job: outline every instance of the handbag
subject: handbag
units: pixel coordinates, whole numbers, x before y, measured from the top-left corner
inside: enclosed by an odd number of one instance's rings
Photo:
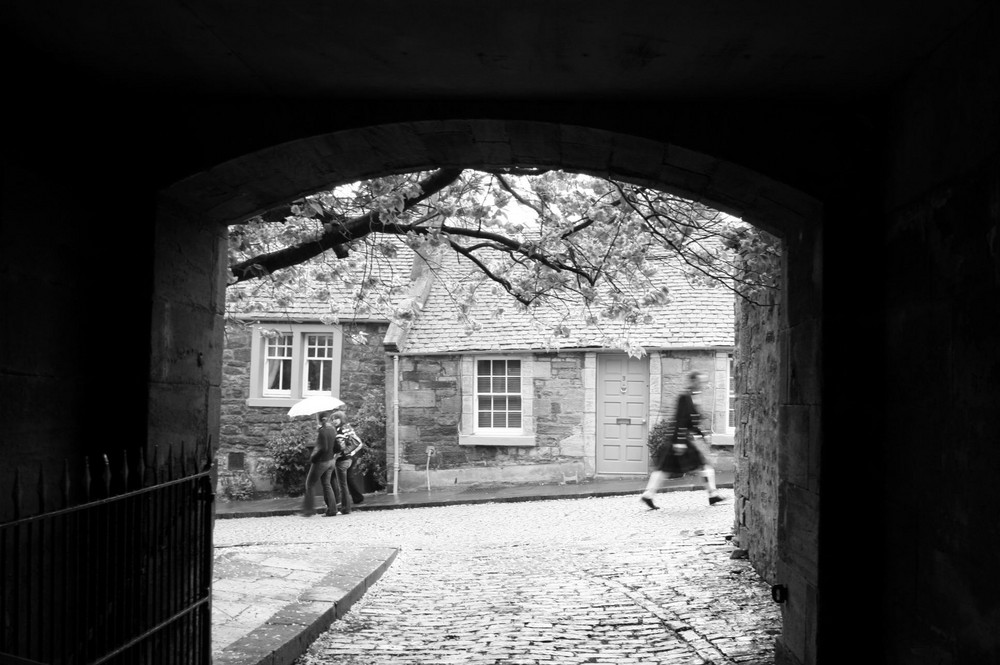
[[[693,440],[694,436],[689,432],[685,432],[683,438],[677,433],[672,444],[667,447],[666,456],[664,463],[664,471],[671,477],[676,478],[695,470],[704,465],[701,453],[695,445]]]

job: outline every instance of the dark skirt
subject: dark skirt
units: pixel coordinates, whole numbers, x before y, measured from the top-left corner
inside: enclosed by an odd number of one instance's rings
[[[707,462],[699,448],[695,444],[692,437],[684,441],[684,449],[680,452],[674,451],[674,444],[663,445],[658,453],[657,469],[672,476],[680,476],[705,466]]]

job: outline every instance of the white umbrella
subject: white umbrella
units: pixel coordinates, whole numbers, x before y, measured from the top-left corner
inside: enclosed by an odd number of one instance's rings
[[[345,406],[345,403],[337,398],[327,395],[315,395],[303,399],[292,406],[288,412],[288,417],[305,416],[312,415],[326,411],[331,411]]]

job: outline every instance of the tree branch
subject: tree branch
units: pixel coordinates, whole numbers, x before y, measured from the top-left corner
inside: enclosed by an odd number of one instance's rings
[[[334,224],[316,239],[294,245],[240,262],[230,268],[233,278],[232,284],[267,275],[281,269],[300,264],[330,249],[334,249],[340,259],[346,257],[346,250],[337,251],[337,247],[375,232],[386,230],[387,225],[382,222],[378,211],[371,211],[363,215]],[[421,194],[405,201],[403,209],[408,210],[456,181],[462,173],[462,169],[440,169],[418,183],[421,189]],[[274,216],[269,214],[266,219],[274,221]],[[281,216],[282,221],[287,214]]]

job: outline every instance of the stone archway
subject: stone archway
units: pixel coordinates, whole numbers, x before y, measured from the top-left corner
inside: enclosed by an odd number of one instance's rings
[[[179,182],[161,193],[157,218],[150,388],[149,445],[167,445],[195,433],[218,440],[227,226],[321,188],[375,176],[442,167],[492,168],[510,166],[541,166],[616,178],[673,192],[739,216],[784,239],[787,257],[784,317],[780,327],[781,356],[779,418],[783,443],[779,466],[780,491],[777,581],[790,589],[783,613],[784,629],[778,645],[779,657],[788,662],[815,662],[818,573],[820,383],[821,271],[820,267],[821,207],[817,201],[751,170],[670,144],[596,129],[550,123],[478,119],[401,123],[343,131],[279,145],[220,165]]]

